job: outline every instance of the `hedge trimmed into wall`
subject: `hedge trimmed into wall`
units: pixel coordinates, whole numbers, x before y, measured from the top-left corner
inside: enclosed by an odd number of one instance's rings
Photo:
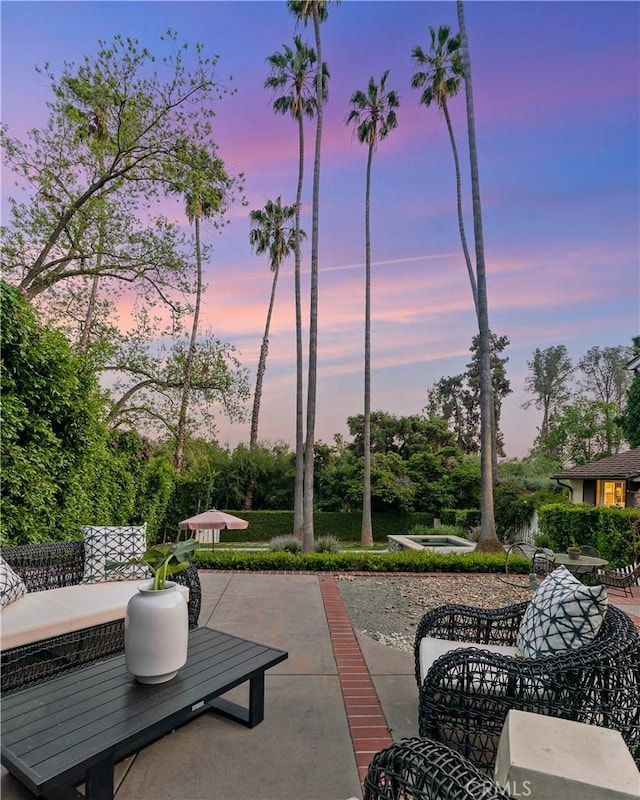
[[[563,553],[569,545],[589,545],[597,548],[603,558],[609,561],[612,568],[626,565],[634,561],[632,525],[636,527],[636,553],[640,554],[640,509],[595,506],[586,504],[549,504],[541,507],[538,511],[538,522],[540,532],[548,537],[550,548]]]
[[[244,530],[221,530],[220,535],[221,542],[260,541],[267,541],[276,536],[289,535],[293,533],[293,511],[254,511],[228,510],[227,512],[249,521],[249,528]],[[332,535],[345,542],[359,542],[361,537],[362,514],[358,512],[315,512],[314,517],[314,537]],[[373,536],[375,541],[386,542],[387,535],[405,535],[415,525],[433,526],[433,515],[426,513],[393,514],[389,513],[373,513],[372,518]]]
[[[405,551],[390,553],[354,552],[294,554],[282,551],[253,553],[238,551],[210,551],[198,550],[193,561],[199,569],[215,569],[255,571],[266,570],[351,572],[356,571],[379,572],[413,572],[417,573],[432,572],[459,573],[505,573],[505,556],[501,554],[475,553],[437,553],[426,551]],[[513,557],[509,559],[509,573],[528,574],[531,567],[529,559]]]

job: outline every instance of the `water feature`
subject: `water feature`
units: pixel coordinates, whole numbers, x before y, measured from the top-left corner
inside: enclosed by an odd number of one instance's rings
[[[430,550],[443,553],[465,553],[475,551],[476,544],[461,537],[450,535],[387,535],[389,552],[404,550]]]

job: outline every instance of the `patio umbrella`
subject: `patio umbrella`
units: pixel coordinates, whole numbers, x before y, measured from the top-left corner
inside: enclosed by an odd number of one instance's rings
[[[213,508],[189,518],[179,523],[179,528],[196,531],[196,539],[201,542],[214,544],[219,541],[219,531],[226,528],[231,529],[246,529],[249,524],[247,521]]]

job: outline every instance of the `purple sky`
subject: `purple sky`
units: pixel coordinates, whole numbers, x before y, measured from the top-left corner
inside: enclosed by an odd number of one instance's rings
[[[509,458],[526,455],[536,434],[540,412],[522,410],[527,363],[535,349],[564,343],[576,361],[592,346],[629,345],[639,330],[639,237],[640,4],[633,2],[468,2],[465,7],[472,62],[491,328],[510,339],[507,372],[514,392],[504,401],[502,426]],[[344,124],[351,94],[388,69],[387,87],[399,92],[398,128],[380,145],[374,159],[372,189],[372,407],[400,415],[420,413],[426,402],[426,390],[442,377],[464,371],[476,322],[457,229],[453,161],[443,118],[419,105],[419,93],[410,87],[413,45],[429,48],[429,26],[457,25],[455,2],[345,2],[331,7],[323,31],[323,55],[331,74],[329,101],[326,105],[321,183],[319,275],[319,356],[317,438],[331,444],[333,433],[347,433],[346,416],[362,413],[364,284],[364,187],[366,151]],[[47,86],[33,68],[48,60],[57,72],[63,60],[77,61],[117,33],[134,37],[156,52],[160,35],[170,26],[183,41],[204,43],[206,53],[221,55],[217,75],[238,91],[218,105],[214,137],[229,171],[245,173],[249,208],[236,207],[223,234],[205,231],[215,250],[208,267],[204,315],[219,337],[238,346],[243,364],[255,373],[271,284],[267,260],[250,252],[248,212],[281,195],[283,203],[294,203],[297,174],[297,129],[292,119],[272,114],[272,95],[262,87],[268,72],[265,58],[292,41],[296,25],[284,2],[4,2],[2,6],[2,119],[14,136],[46,121]],[[282,266],[271,331],[260,424],[261,439],[293,441],[295,400],[293,258]],[[465,179],[467,236],[472,239],[463,94],[450,103]],[[308,124],[304,224],[309,235],[303,264],[306,307],[314,126]],[[219,417],[218,439],[231,445],[248,440],[248,425],[231,425]],[[300,29],[304,39],[313,44],[313,29]],[[175,221],[183,220],[182,207],[175,206]]]

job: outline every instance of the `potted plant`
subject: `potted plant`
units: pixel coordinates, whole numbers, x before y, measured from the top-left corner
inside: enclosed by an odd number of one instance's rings
[[[580,547],[575,545],[570,545],[572,546],[567,547],[567,554],[571,560],[579,560],[581,551],[580,552]]]
[[[188,643],[188,618],[187,601],[180,587],[167,577],[186,568],[190,565],[198,544],[194,539],[155,545],[148,548],[140,559],[131,559],[123,564],[109,563],[108,568],[116,569],[127,564],[138,563],[147,565],[153,574],[153,579],[139,585],[138,592],[128,602],[125,618],[124,645],[126,667],[140,683],[161,683],[172,679],[186,662]]]

